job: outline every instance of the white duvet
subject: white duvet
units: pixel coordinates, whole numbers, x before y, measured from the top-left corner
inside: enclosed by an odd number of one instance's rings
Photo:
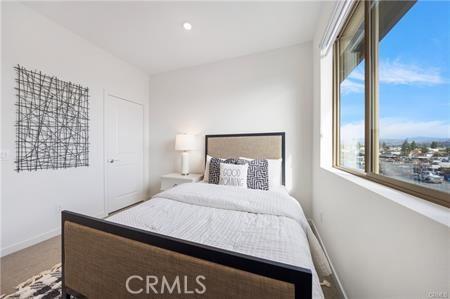
[[[148,201],[112,216],[106,220],[183,239],[266,259],[301,267],[311,269],[313,273],[313,298],[324,298],[319,282],[312,260],[312,255],[318,269],[324,276],[331,273],[329,266],[319,245],[307,222],[299,203],[286,192],[277,192],[246,189],[217,185],[193,183],[181,185],[158,194]]]

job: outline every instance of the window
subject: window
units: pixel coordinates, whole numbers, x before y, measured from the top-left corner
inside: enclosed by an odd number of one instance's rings
[[[365,166],[364,143],[364,126],[358,125],[364,122],[365,107],[364,88],[364,51],[365,47],[364,30],[364,6],[361,2],[356,8],[352,18],[350,19],[337,44],[337,54],[339,58],[338,70],[339,74],[339,117],[339,164],[345,167],[356,170],[364,170]]]
[[[341,169],[446,206],[450,204],[450,22],[450,1],[422,1],[357,1],[334,46],[334,165]]]

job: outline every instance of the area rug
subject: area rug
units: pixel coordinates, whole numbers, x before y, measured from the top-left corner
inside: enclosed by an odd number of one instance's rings
[[[8,295],[4,295],[0,296],[0,299],[20,299],[31,298],[42,299],[61,298],[61,264],[57,264],[50,269],[43,272],[37,275],[18,285],[15,292]]]

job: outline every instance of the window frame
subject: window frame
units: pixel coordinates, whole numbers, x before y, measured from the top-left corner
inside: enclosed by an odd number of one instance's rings
[[[372,23],[378,22],[377,17],[373,18],[372,14],[378,11],[371,11],[373,0],[355,0],[349,13],[333,44],[332,57],[333,64],[332,77],[333,86],[332,95],[333,100],[332,107],[332,144],[333,148],[332,161],[332,166],[337,169],[380,184],[424,199],[431,202],[450,208],[450,195],[445,192],[432,189],[421,186],[378,174],[379,168],[378,154],[379,149],[378,138],[378,57],[377,49],[378,37],[377,26]],[[365,150],[365,168],[363,172],[340,165],[340,96],[339,73],[339,41],[349,22],[357,9],[358,5],[364,5],[364,14],[365,68],[364,81],[365,87],[364,92],[365,102],[365,134],[364,138]]]

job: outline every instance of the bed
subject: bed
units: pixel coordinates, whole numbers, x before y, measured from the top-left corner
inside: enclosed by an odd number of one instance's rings
[[[103,220],[67,211],[62,212],[62,251],[63,273],[62,280],[64,296],[95,298],[183,298],[187,296],[195,298],[293,298],[316,299],[324,298],[312,259],[323,273],[329,271],[323,253],[308,224],[300,206],[283,188],[273,191],[255,190],[201,183],[184,184],[158,194],[150,200]],[[223,158],[244,156],[252,158],[273,159],[282,158],[282,184],[285,180],[285,133],[261,133],[256,134],[206,135],[205,140],[205,154]]]

